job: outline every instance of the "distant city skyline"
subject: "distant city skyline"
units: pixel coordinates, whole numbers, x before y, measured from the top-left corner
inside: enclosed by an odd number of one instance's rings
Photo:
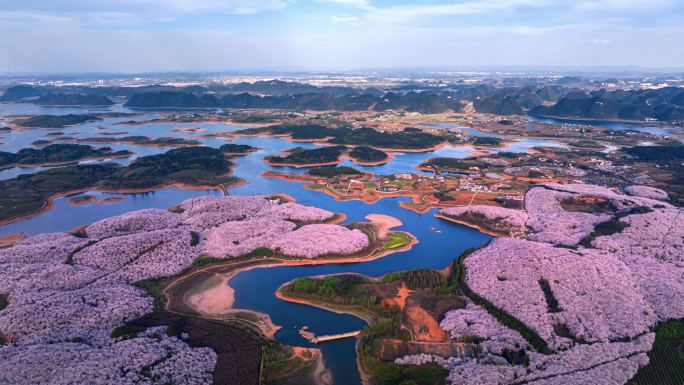
[[[579,0],[575,1],[527,0],[398,1],[376,0],[121,0],[116,2],[100,0],[0,1],[0,72],[35,73],[208,71],[317,70],[333,71],[370,68],[397,68],[536,67],[634,67],[684,69],[684,4],[676,0]]]

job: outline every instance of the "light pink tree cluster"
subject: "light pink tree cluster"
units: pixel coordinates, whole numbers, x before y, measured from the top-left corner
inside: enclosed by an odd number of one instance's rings
[[[178,227],[182,224],[182,217],[167,210],[159,209],[144,209],[105,219],[94,223],[86,227],[85,231],[88,237],[92,239],[99,239],[130,234],[139,232],[166,229]]]
[[[61,341],[81,335],[84,331],[99,330],[111,330],[125,322],[142,316],[152,310],[152,300],[140,290],[132,286],[124,284],[112,285],[89,285],[73,290],[41,290],[19,297],[10,294],[10,303],[0,314],[3,334],[13,340]]]
[[[12,248],[0,249],[0,263],[39,262],[37,261],[50,262],[65,262],[71,253],[88,244],[89,240],[76,237],[67,233],[48,233],[31,237],[17,242]]]
[[[611,216],[607,214],[595,214],[580,212],[571,212],[563,210],[559,200],[572,197],[572,193],[561,192],[540,187],[536,187],[527,192],[525,199],[525,208],[529,217],[527,225],[531,232],[528,238],[535,241],[568,246],[574,246],[593,231],[595,225],[608,220]]]
[[[444,319],[440,322],[440,327],[451,334],[453,339],[475,338],[481,340],[480,344],[484,351],[500,355],[506,349],[514,351],[521,349],[529,349],[528,343],[522,338],[518,332],[504,327],[500,322],[485,310],[470,301],[469,300],[465,308],[452,310],[446,313]]]
[[[509,165],[509,163],[507,160],[498,158],[480,157],[482,158],[478,158],[478,160],[489,165],[496,166],[503,166],[505,167]]]
[[[207,231],[208,233],[204,248],[204,252],[209,255],[219,258],[234,257],[246,254],[260,247],[264,247],[271,248],[276,240],[280,237],[294,230],[296,226],[294,223],[280,219],[259,217],[258,218],[239,221],[232,221],[224,223],[213,229]]]
[[[684,316],[684,261],[684,211],[660,200],[666,196],[650,190],[636,189],[628,196],[611,189],[592,185],[545,183],[530,190],[525,198],[530,235],[527,240],[503,238],[496,239],[487,246],[466,257],[466,282],[475,293],[522,322],[548,342],[553,354],[543,355],[526,346],[530,366],[510,365],[496,349],[487,348],[488,338],[514,332],[483,314],[484,310],[471,305],[447,313],[441,325],[455,338],[478,335],[484,354],[478,357],[442,361],[450,371],[449,380],[451,384],[532,384],[541,385],[570,384],[623,385],[648,361],[647,353],[652,347],[655,334],[649,331],[658,322]],[[558,199],[592,197],[609,199],[615,209],[614,213],[597,215],[565,212]],[[629,226],[611,235],[596,237],[589,248],[575,246],[581,234],[589,234],[598,222],[639,207],[649,207],[619,219]],[[397,362],[404,364],[427,362],[428,358],[408,356]],[[548,302],[556,300],[558,306],[550,307]]]
[[[592,198],[603,198],[612,201],[617,210],[622,212],[639,207],[647,207],[651,208],[666,207],[670,208],[673,207],[671,204],[647,197],[626,195],[621,194],[612,189],[605,187],[578,183],[572,184],[545,183],[538,186],[546,189],[564,193],[579,198],[587,197]]]
[[[250,220],[227,222],[209,231],[204,247],[204,252],[218,258],[233,257],[246,254],[257,248],[263,247],[279,251],[287,256],[313,258],[328,254],[352,254],[363,250],[368,247],[369,243],[368,237],[360,230],[351,230],[343,226],[328,224],[316,224],[306,225],[296,230],[294,223],[280,219],[263,217]]]
[[[661,209],[655,209],[651,212],[643,214],[629,215],[620,220],[630,226],[620,232],[609,236],[598,237],[592,242],[592,246],[601,249],[622,255],[639,255],[674,263],[684,263],[684,211],[676,208],[665,208]]]
[[[630,225],[619,233],[598,237],[591,243],[593,247],[615,254],[629,267],[637,282],[643,296],[652,306],[661,320],[684,317],[684,301],[672,300],[678,298],[684,298],[684,225],[684,210],[666,206],[662,208],[655,207],[652,212],[626,216],[620,220]]]
[[[239,221],[262,216],[269,203],[266,198],[257,196],[251,197],[231,196],[227,197],[203,196],[189,199],[181,203],[182,215],[185,223],[190,226],[207,229],[231,221]]]
[[[591,352],[582,352],[576,356],[582,360],[563,364],[547,368],[542,365],[531,368],[503,364],[490,357],[485,357],[479,360],[466,360],[461,364],[451,368],[448,378],[449,383],[455,385],[484,385],[489,384],[508,385],[526,384],[539,385],[623,385],[636,374],[637,370],[648,363],[648,356],[642,351],[604,359],[591,365],[583,362],[587,357],[603,358],[609,356],[613,349],[607,344],[598,344],[599,349],[595,349]],[[554,358],[564,353],[553,356]]]
[[[527,214],[523,211],[493,206],[473,205],[475,206],[461,206],[442,209],[440,213],[446,216],[461,220],[470,222],[482,218],[486,220],[488,226],[495,228],[499,228],[506,231],[510,230],[515,231],[522,231],[528,218]]]
[[[271,205],[271,210],[278,216],[282,217],[284,219],[304,223],[324,222],[333,218],[334,214],[326,210],[325,210],[311,206],[306,206],[291,202],[289,203]]]
[[[554,173],[558,175],[563,175],[573,177],[582,177],[587,175],[587,171],[571,166],[556,167],[538,166],[516,166],[514,167],[508,167],[504,169],[504,173],[512,176],[527,177],[530,171],[543,172],[550,173]]]
[[[106,238],[74,254],[73,261],[79,264],[96,267],[111,272],[106,281],[112,281],[112,277],[121,278],[128,283],[143,279],[160,277],[173,275],[179,273],[193,262],[201,254],[201,248],[192,246],[192,234],[188,229],[177,228],[173,229],[156,230]]]
[[[430,363],[435,363],[447,369],[463,363],[469,360],[469,358],[453,357],[445,358],[435,355],[428,354],[424,353],[420,353],[396,358],[394,362],[399,365],[422,365]]]
[[[628,195],[659,200],[667,200],[668,196],[667,192],[657,188],[646,186],[640,186],[635,185],[626,187],[623,191]]]
[[[173,384],[192,385],[211,384],[213,380],[213,371],[217,359],[216,354],[210,348],[190,348],[187,344],[176,338],[167,336],[162,328],[152,328],[130,339],[111,339],[102,333],[94,338],[95,342],[90,344],[70,342],[46,343],[22,343],[6,346],[0,349],[0,384],[47,384],[54,385],[85,384],[94,385]]]
[[[292,203],[280,204],[265,197],[202,197],[183,202],[181,214],[155,209],[141,210],[102,220],[86,227],[82,238],[66,233],[37,235],[18,242],[12,247],[0,250],[0,293],[8,296],[9,305],[0,311],[0,334],[11,343],[0,348],[0,383],[73,384],[210,384],[217,355],[209,349],[194,348],[153,328],[130,339],[113,339],[109,337],[114,328],[151,312],[154,302],[145,292],[130,284],[136,281],[173,275],[192,265],[204,248],[234,255],[283,242],[297,255],[312,256],[315,252],[303,245],[306,241],[319,242],[320,253],[343,251],[336,246],[327,246],[348,237],[346,248],[361,247],[360,233],[368,245],[368,239],[362,232],[337,225],[307,225],[294,232],[297,225],[290,221],[311,222],[328,220],[333,213]]]
[[[192,198],[185,201],[180,205],[185,223],[191,226],[207,229],[231,221],[237,221],[262,217],[294,221],[306,223],[315,222],[321,222],[333,218],[334,213],[314,207],[306,206],[295,203],[286,203],[280,204],[279,198],[272,198],[261,196],[242,197],[236,196],[223,197],[205,196],[206,197]]]
[[[568,339],[554,334],[554,325],[565,325],[575,338],[593,342],[604,342],[637,335],[646,331],[654,321],[653,312],[640,294],[628,268],[613,255],[587,250],[576,251],[564,248],[555,248],[547,244],[516,239],[498,238],[491,242],[489,246],[474,253],[466,258],[467,282],[473,291],[486,298],[497,307],[514,316],[534,330],[554,348],[569,344]],[[540,283],[542,279],[547,281],[560,307],[560,312],[550,312]]]
[[[528,352],[529,366],[509,364],[499,356],[486,352],[478,357],[467,357],[456,360],[434,361],[444,363],[446,368],[450,370],[448,378],[451,384],[475,385],[496,384],[579,385],[591,384],[602,385],[623,385],[636,374],[637,370],[648,363],[647,353],[651,348],[655,338],[655,333],[648,333],[626,342],[611,342],[576,345],[547,356],[533,351]],[[409,356],[400,362],[406,364],[420,364]]]
[[[310,224],[302,227],[292,232],[286,234],[274,241],[272,248],[279,249],[286,255],[309,258],[313,258],[329,254],[346,255],[357,253],[365,249],[369,246],[369,240],[366,234],[362,231],[358,229],[349,229],[343,226],[328,224]]]

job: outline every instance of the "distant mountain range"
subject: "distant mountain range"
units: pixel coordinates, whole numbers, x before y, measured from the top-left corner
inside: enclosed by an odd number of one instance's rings
[[[70,86],[64,87],[19,85],[8,88],[0,98],[4,102],[21,101],[44,105],[111,105],[113,99],[127,99],[125,106],[135,108],[218,108],[358,111],[367,110],[381,111],[398,110],[430,114],[451,111],[460,111],[464,103],[471,102],[476,111],[504,116],[529,114],[536,116],[577,119],[642,121],[650,119],[668,122],[684,122],[684,88],[671,87],[649,90],[585,91],[561,84],[512,87],[499,87],[489,84],[468,85],[464,84],[452,85],[443,89],[433,88],[422,91],[413,90],[406,85],[385,91],[370,88],[364,89],[350,87],[328,86],[320,87],[304,83],[270,80],[250,83],[196,85],[183,87],[155,85],[139,87],[98,87]]]
[[[342,96],[335,96],[324,93],[311,93],[276,96],[263,96],[246,93],[236,94],[229,94],[219,97],[209,94],[196,94],[184,92],[148,92],[132,96],[124,106],[134,108],[212,108],[275,109],[310,110],[324,111],[328,110],[349,111],[372,109],[376,111],[397,110],[425,113],[439,113],[449,111],[460,111],[461,103],[446,96],[427,92],[389,93],[382,96],[376,96],[372,94],[349,94]]]
[[[101,95],[91,95],[75,94],[59,93],[55,94],[51,93],[44,93],[39,98],[32,102],[37,105],[56,106],[106,106],[115,104],[112,100],[105,96]]]
[[[580,92],[574,92],[570,93],[551,106],[539,106],[532,109],[528,114],[536,116],[544,116],[564,118],[573,118],[603,120],[626,120],[641,121],[649,118],[667,122],[684,122],[684,89],[671,87],[654,90],[641,90],[629,91],[621,90],[608,92],[603,90],[590,93]]]

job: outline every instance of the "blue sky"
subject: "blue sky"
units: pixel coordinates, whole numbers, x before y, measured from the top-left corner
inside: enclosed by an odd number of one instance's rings
[[[213,71],[281,69],[298,70],[337,70],[367,68],[392,68],[488,66],[631,66],[684,68],[684,0],[466,0],[455,1],[317,0],[0,0],[0,72],[83,72]]]

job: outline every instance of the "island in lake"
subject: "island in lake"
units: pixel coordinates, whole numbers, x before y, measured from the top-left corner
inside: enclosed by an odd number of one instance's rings
[[[640,77],[572,76],[445,72],[413,74],[408,71],[391,75],[355,73],[294,73],[284,81],[269,73],[250,75],[189,74],[95,75],[46,75],[24,84],[9,76],[0,89],[0,197],[0,383],[12,384],[463,385],[681,385],[684,381],[684,225],[684,133],[681,113],[684,77],[653,72]]]

